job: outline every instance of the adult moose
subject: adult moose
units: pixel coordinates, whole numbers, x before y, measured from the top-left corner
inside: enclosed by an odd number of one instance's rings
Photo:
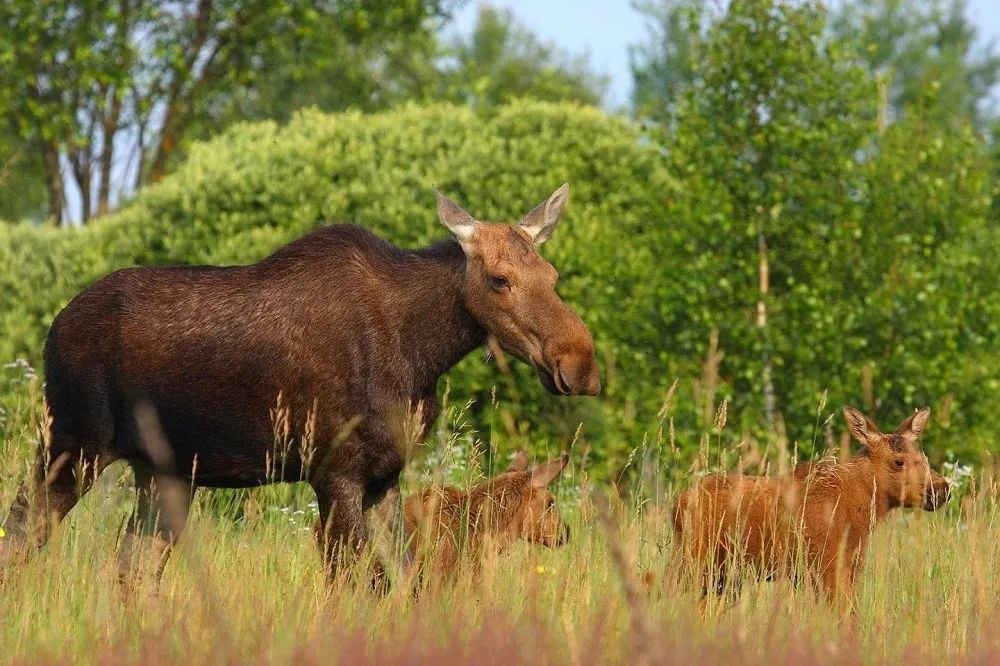
[[[437,416],[436,386],[441,375],[492,336],[503,349],[532,365],[545,388],[558,395],[598,395],[600,386],[592,337],[581,319],[556,294],[557,271],[535,251],[551,234],[569,197],[565,184],[514,225],[482,223],[438,192],[437,215],[455,237],[416,251],[400,249],[355,225],[321,227],[252,266],[132,268],[112,273],[77,295],[55,319],[45,344],[46,394],[52,420],[47,451],[40,452],[33,477],[21,487],[6,522],[5,555],[26,555],[46,542],[52,526],[67,514],[110,461],[126,460],[135,471],[139,505],[128,526],[127,543],[152,535],[164,562],[183,525],[183,516],[157,522],[153,517],[167,508],[161,488],[178,478],[185,516],[192,487],[246,487],[282,480],[307,480],[316,492],[323,529],[323,548],[328,566],[358,550],[366,540],[365,513],[395,487],[407,457],[401,431],[411,423],[411,438],[419,438]],[[276,440],[276,417],[288,430]]]

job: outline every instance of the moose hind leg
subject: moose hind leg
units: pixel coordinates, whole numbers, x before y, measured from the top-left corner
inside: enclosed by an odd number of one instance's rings
[[[192,498],[191,487],[171,475],[155,475],[145,468],[134,466],[136,480],[137,502],[124,534],[118,554],[118,579],[127,589],[138,575],[151,572],[154,582],[158,584],[168,559],[186,524]]]

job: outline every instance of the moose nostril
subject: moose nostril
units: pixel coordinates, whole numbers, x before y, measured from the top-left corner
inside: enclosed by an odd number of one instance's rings
[[[601,389],[600,379],[594,362],[590,359],[569,358],[563,360],[557,364],[557,371],[561,383],[568,394],[577,395],[590,395],[595,396],[599,394]]]

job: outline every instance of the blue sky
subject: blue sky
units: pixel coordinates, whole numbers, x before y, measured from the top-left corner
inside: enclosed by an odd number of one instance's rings
[[[492,0],[486,4],[511,9],[518,18],[543,40],[555,43],[573,54],[587,53],[594,70],[611,76],[611,84],[606,102],[609,107],[615,108],[627,104],[630,95],[631,83],[628,61],[628,45],[643,41],[646,33],[642,16],[632,8],[633,0]],[[995,40],[1000,45],[1000,0],[968,0],[968,14],[983,41]],[[456,17],[455,29],[465,33],[471,31],[480,2],[473,0],[463,6]]]

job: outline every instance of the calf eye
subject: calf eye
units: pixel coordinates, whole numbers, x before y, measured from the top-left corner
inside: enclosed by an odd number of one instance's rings
[[[901,470],[905,467],[905,463],[904,459],[900,458],[894,461],[894,465],[896,470]]]
[[[489,276],[488,280],[491,288],[496,291],[500,291],[509,287],[509,283],[505,277],[501,276]]]

